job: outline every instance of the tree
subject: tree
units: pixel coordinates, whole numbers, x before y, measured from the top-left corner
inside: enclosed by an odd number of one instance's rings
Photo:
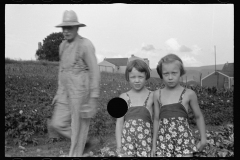
[[[53,33],[47,36],[43,41],[43,46],[39,49],[36,52],[36,56],[37,60],[42,60],[55,61],[59,61],[59,46],[62,41],[64,38],[64,37],[61,31],[57,33]]]

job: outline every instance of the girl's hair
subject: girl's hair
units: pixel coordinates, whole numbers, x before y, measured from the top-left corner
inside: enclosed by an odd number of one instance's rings
[[[167,55],[162,58],[161,59],[158,63],[157,68],[156,67],[157,72],[159,75],[161,79],[163,79],[162,72],[162,64],[165,63],[170,63],[175,61],[179,61],[180,63],[180,76],[184,75],[186,72],[184,68],[182,60],[176,55],[174,54],[169,54]]]
[[[129,80],[129,72],[131,72],[133,68],[134,68],[140,72],[145,72],[146,78],[147,81],[150,77],[150,73],[149,66],[144,61],[139,59],[135,59],[135,60],[128,62],[125,72],[125,77],[128,82]]]

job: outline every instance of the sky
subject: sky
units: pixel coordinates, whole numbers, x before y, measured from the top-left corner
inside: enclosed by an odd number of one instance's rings
[[[105,58],[129,58],[132,54],[142,58],[148,58],[151,68],[156,68],[157,63],[161,58],[169,53],[173,53],[179,56],[183,61],[185,67],[196,67],[215,64],[215,50],[216,52],[216,64],[234,63],[234,4],[137,4],[76,4],[72,5],[60,4],[37,4],[33,5],[27,4],[23,5],[19,4],[6,4],[5,9],[5,56],[12,59],[31,60],[35,60],[35,54],[38,47],[38,42],[43,43],[43,39],[54,32],[62,32],[62,28],[54,27],[62,22],[63,14],[65,10],[72,10],[76,12],[79,22],[86,24],[86,27],[80,27],[78,33],[82,36],[87,38],[95,45],[97,61],[100,62]],[[216,50],[213,49],[216,45]]]

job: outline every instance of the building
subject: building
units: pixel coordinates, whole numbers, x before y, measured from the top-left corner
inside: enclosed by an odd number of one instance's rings
[[[109,72],[113,73],[115,68],[115,65],[105,60],[104,60],[98,64],[99,68],[99,71],[102,72],[102,71]]]
[[[149,60],[146,58],[141,58],[133,55],[132,54],[130,58],[106,58],[101,62],[98,64],[100,72],[103,71],[115,73],[125,73],[126,67],[128,63],[129,62],[136,59],[141,59],[145,61],[148,65],[149,67]],[[150,66],[149,69],[151,72]]]
[[[223,66],[222,70],[217,70],[211,73],[203,78],[202,78],[201,82],[201,86],[208,87],[212,87],[214,86],[218,88],[232,89],[234,86],[234,63],[227,63]]]
[[[103,71],[115,73],[125,73],[126,67],[128,62],[128,58],[105,58],[103,61],[98,64],[100,72]]]
[[[148,65],[149,67],[149,62],[148,58],[141,58],[136,56],[132,54],[130,58],[128,59],[128,63],[129,62],[136,59],[141,59],[145,61]]]
[[[42,46],[41,42],[38,42],[38,49],[41,49],[42,47]]]
[[[143,60],[149,67],[149,61],[148,58],[141,58],[136,56],[132,54],[130,58],[129,57],[128,62],[132,61],[136,59],[140,59]],[[149,68],[150,72],[151,70],[150,66]]]

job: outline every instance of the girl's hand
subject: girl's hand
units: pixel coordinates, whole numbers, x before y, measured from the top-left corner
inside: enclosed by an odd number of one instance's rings
[[[207,142],[206,140],[202,140],[198,142],[197,147],[198,151],[201,152],[204,148],[206,146]]]
[[[119,146],[116,150],[116,152],[119,158],[120,157],[125,157],[125,153],[123,149],[120,147]]]

